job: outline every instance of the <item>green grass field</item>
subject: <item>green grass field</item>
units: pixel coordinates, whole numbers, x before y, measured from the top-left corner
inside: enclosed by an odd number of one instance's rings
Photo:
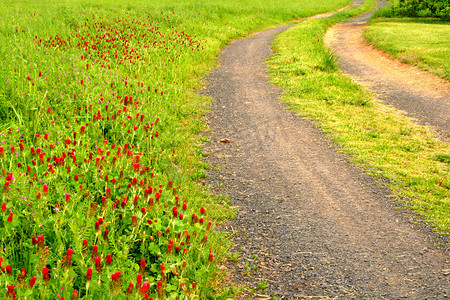
[[[341,73],[335,64],[336,59],[330,51],[326,49],[321,41],[328,27],[343,20],[350,15],[358,13],[363,8],[358,8],[337,14],[331,18],[304,22],[280,34],[274,43],[275,54],[269,59],[270,71],[273,83],[284,89],[282,100],[290,104],[292,109],[301,115],[317,121],[320,126],[361,166],[374,176],[388,178],[391,182],[390,187],[401,202],[415,210],[442,234],[447,234],[450,227],[450,166],[449,161],[450,153],[449,144],[438,140],[424,127],[419,126],[394,109],[382,105],[366,90]],[[441,65],[447,63],[448,59],[442,59]],[[370,6],[375,1],[365,1]]]
[[[422,69],[435,74],[447,80],[450,80],[450,23],[443,22],[436,19],[388,18],[374,18],[365,30],[364,34],[366,39],[377,48],[406,63],[415,65]]]

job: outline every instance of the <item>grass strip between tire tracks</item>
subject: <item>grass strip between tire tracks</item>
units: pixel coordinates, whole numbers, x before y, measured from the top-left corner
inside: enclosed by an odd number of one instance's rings
[[[336,14],[329,18],[304,22],[280,34],[273,44],[275,54],[268,60],[272,83],[284,89],[282,101],[291,104],[291,109],[303,116],[313,120],[341,146],[343,151],[349,154],[354,161],[372,175],[390,180],[389,187],[394,191],[394,195],[407,206],[416,211],[441,234],[448,235],[450,220],[449,210],[450,206],[450,159],[448,143],[440,141],[424,126],[420,126],[398,111],[379,102],[372,94],[339,71],[336,63],[337,59],[330,50],[325,47],[322,41],[324,34],[330,26],[366,11],[374,5],[375,0],[367,0],[363,5]]]

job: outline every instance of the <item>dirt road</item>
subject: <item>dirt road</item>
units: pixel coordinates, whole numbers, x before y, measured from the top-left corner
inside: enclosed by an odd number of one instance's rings
[[[226,225],[226,229],[233,233],[236,245],[230,252],[236,251],[240,261],[227,266],[233,270],[229,282],[256,287],[258,282],[267,282],[267,288],[251,291],[247,289],[243,297],[258,299],[270,299],[267,295],[275,295],[284,299],[299,299],[337,297],[344,299],[443,299],[450,296],[449,280],[450,260],[448,250],[437,246],[436,236],[424,226],[414,224],[417,220],[409,213],[395,208],[388,191],[380,188],[373,179],[351,164],[344,155],[337,153],[336,148],[312,123],[286,111],[285,106],[277,100],[282,91],[268,84],[267,73],[263,63],[271,53],[269,45],[274,35],[288,28],[282,27],[262,32],[254,36],[234,42],[223,50],[220,66],[205,79],[210,84],[203,93],[213,98],[212,113],[208,116],[211,142],[207,147],[210,175],[206,182],[219,194],[227,194],[240,211],[235,220]]]
[[[330,29],[323,40],[339,57],[339,62],[341,69],[358,82],[363,84],[376,93],[383,102],[403,111],[409,116],[416,118],[419,124],[431,126],[443,140],[450,140],[450,82],[410,65],[404,64],[398,60],[394,60],[382,52],[375,49],[366,43],[363,37],[363,30],[370,18],[371,12],[360,17],[338,24]]]

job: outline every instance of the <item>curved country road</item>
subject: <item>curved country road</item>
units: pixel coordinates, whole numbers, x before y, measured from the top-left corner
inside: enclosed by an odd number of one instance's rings
[[[247,288],[242,296],[257,299],[270,299],[270,294],[285,299],[333,298],[352,299],[444,299],[450,296],[450,257],[447,249],[437,246],[437,237],[424,226],[416,224],[414,216],[403,210],[396,210],[387,190],[378,187],[375,181],[349,162],[345,156],[337,152],[335,146],[309,121],[288,112],[278,99],[282,91],[268,84],[267,72],[263,62],[271,53],[269,44],[276,34],[289,27],[281,27],[262,32],[251,37],[233,42],[222,51],[221,65],[205,79],[209,84],[202,93],[213,98],[212,111],[208,117],[211,142],[207,147],[210,176],[205,182],[218,194],[226,194],[239,209],[238,217],[223,227],[234,234],[233,239],[236,245],[229,253],[239,253],[239,261],[226,266],[232,271],[229,280],[232,284],[246,284],[254,289],[259,282],[267,282],[267,288],[251,291]]]
[[[324,40],[339,58],[340,68],[358,82],[363,84],[376,93],[379,98],[385,103],[406,112],[408,116],[415,118],[420,124],[429,126],[436,131],[441,138],[450,141],[450,82],[410,65],[404,64],[397,60],[392,59],[382,52],[375,49],[366,43],[363,36],[363,30],[373,13],[368,13],[349,21],[337,24],[327,31]],[[386,5],[383,0],[382,5]]]

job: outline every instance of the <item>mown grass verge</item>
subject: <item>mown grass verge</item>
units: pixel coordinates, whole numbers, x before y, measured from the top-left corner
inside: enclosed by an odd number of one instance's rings
[[[389,186],[406,205],[421,214],[423,218],[442,234],[447,235],[450,224],[450,182],[449,145],[436,139],[425,127],[419,126],[396,110],[380,103],[368,91],[345,76],[337,68],[333,54],[323,46],[322,40],[327,28],[354,15],[364,11],[373,6],[374,1],[368,0],[363,6],[340,13],[326,19],[307,21],[296,26],[279,35],[273,44],[275,54],[268,60],[269,68],[273,83],[284,89],[283,101],[291,104],[291,108],[301,115],[316,121],[342,148],[354,160],[372,175],[389,179],[391,183]]]
[[[226,236],[214,230],[216,223],[231,216],[230,210],[197,182],[206,175],[206,166],[202,161],[202,132],[206,129],[203,118],[209,100],[194,93],[201,85],[201,77],[215,64],[220,48],[229,41],[253,31],[344,6],[349,0],[338,0],[317,5],[314,0],[244,1],[157,1],[118,1],[104,0],[38,1],[5,0],[0,3],[0,177],[2,189],[0,217],[0,299],[218,299],[227,297],[227,291],[221,287],[217,262],[223,258],[227,245]]]
[[[370,21],[369,26],[365,28],[364,33],[365,38],[376,48],[381,50],[398,59],[405,63],[413,64],[424,70],[431,72],[447,80],[450,80],[450,41],[450,23],[437,19],[403,18],[376,18]]]

